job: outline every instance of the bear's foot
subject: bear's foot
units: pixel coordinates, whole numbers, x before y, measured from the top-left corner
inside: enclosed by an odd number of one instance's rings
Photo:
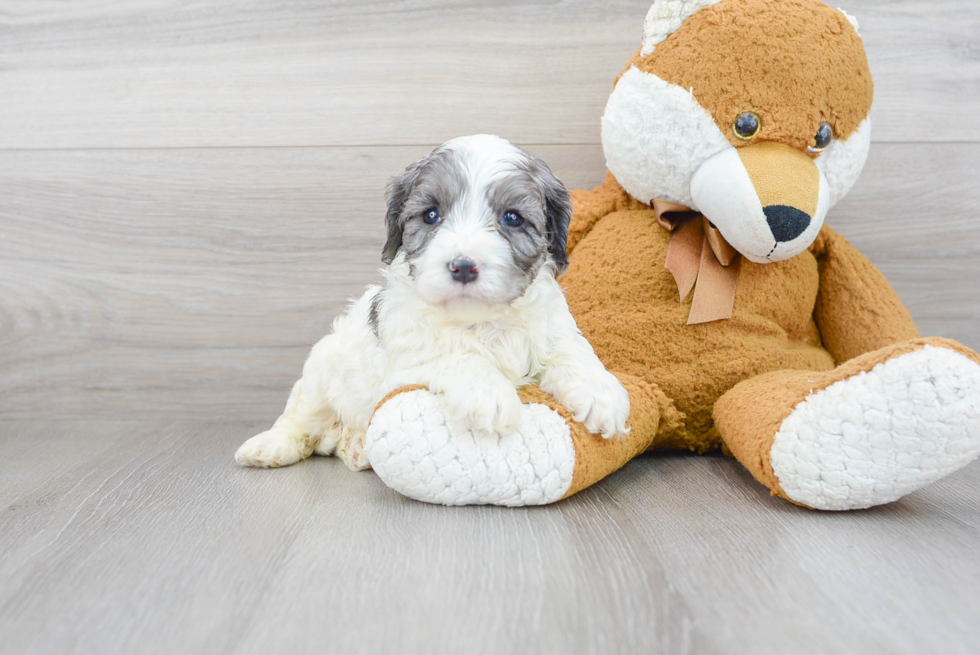
[[[677,413],[655,386],[625,375],[620,377],[631,399],[630,435],[605,439],[589,432],[549,395],[537,387],[524,387],[518,391],[524,405],[517,433],[505,436],[494,435],[454,434],[446,415],[443,398],[419,387],[399,389],[380,403],[367,430],[365,452],[378,476],[391,488],[416,500],[447,505],[488,504],[514,506],[549,504],[578,492],[614,472],[651,445],[663,414],[676,423]]]
[[[963,355],[947,349],[930,346],[881,363],[866,373],[846,378],[803,400],[782,423],[771,448],[772,468],[784,492],[793,500],[818,509],[835,510],[863,508],[891,502],[944,477],[974,460],[980,451],[980,366]]]
[[[562,499],[571,485],[576,460],[568,423],[557,412],[543,405],[524,405],[518,432],[508,436],[476,436],[469,432],[453,435],[448,424],[442,399],[425,389],[414,389],[396,395],[382,404],[376,412],[367,433],[366,450],[368,458],[377,474],[388,486],[409,497],[426,502],[449,505],[488,504],[511,506],[547,504]]]
[[[776,372],[742,383],[719,400],[715,410],[716,423],[731,451],[775,494],[811,508],[826,510],[860,509],[891,502],[944,477],[973,461],[980,453],[980,366],[973,352],[948,340],[930,339],[903,343],[865,355],[826,373]],[[798,399],[787,414],[785,402],[796,394]],[[761,411],[774,411],[770,418],[760,416]]]

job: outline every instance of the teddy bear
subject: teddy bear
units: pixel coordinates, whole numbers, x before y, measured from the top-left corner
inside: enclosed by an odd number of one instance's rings
[[[439,397],[420,387],[398,389],[379,403],[367,435],[366,452],[381,480],[403,494],[431,503],[525,505],[552,503],[591,486],[644,452],[677,450],[730,455],[779,498],[816,510],[849,510],[892,502],[965,466],[980,454],[980,355],[953,340],[920,336],[911,317],[884,276],[823,219],[854,185],[869,154],[873,84],[856,19],[817,0],[656,0],[645,19],[641,46],[616,80],[600,125],[608,176],[596,190],[572,192],[574,211],[568,238],[569,266],[561,281],[574,318],[605,366],[621,380],[631,396],[630,434],[610,440],[588,433],[576,418],[536,386],[519,390],[526,409],[517,433],[486,438],[451,432]]]

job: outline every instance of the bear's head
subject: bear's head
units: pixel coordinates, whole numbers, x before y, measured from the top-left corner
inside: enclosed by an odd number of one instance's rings
[[[850,190],[862,170],[869,148],[873,84],[856,20],[816,0],[657,0],[646,17],[642,46],[617,80],[602,119],[602,141],[608,169],[629,194],[645,204],[657,199],[680,204],[701,212],[736,250],[754,263],[765,263],[789,259],[806,249],[816,238],[828,210]]]

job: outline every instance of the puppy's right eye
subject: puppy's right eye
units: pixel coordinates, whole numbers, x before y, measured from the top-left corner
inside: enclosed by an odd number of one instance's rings
[[[505,227],[514,228],[521,226],[525,220],[516,212],[512,211],[508,211],[503,214],[500,220],[501,225]]]
[[[424,223],[432,225],[437,224],[441,222],[442,218],[438,210],[433,208],[425,212],[423,216]]]

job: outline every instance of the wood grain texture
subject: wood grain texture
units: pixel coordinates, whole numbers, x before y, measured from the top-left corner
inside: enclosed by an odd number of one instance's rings
[[[333,317],[380,275],[385,181],[432,148],[426,146],[360,149],[176,150],[0,153],[0,391],[0,416],[191,416],[203,418],[261,418],[277,413],[312,344],[329,331]],[[591,184],[603,167],[599,149],[575,149],[566,160],[553,146],[533,149],[551,162],[568,183]]]
[[[975,555],[980,533],[980,466],[976,464],[895,504],[866,511],[833,514],[805,510],[768,496],[734,461],[720,458],[641,458],[601,484],[555,506],[534,509],[446,508],[413,502],[384,487],[372,472],[353,474],[334,458],[314,458],[280,471],[239,469],[230,458],[236,445],[259,427],[251,423],[119,422],[6,422],[0,426],[0,458],[6,472],[0,495],[0,637],[10,653],[341,653],[720,653],[972,653],[980,633],[980,564]]]
[[[373,145],[437,143],[462,134],[490,131],[519,142],[550,144],[598,143],[600,117],[613,80],[638,46],[649,0],[606,3],[584,1],[400,0],[216,3],[212,0],[102,2],[94,0],[70,3],[23,0],[2,3],[0,30],[0,148],[32,148]],[[850,0],[846,8],[860,19],[876,84],[875,139],[883,141],[980,141],[980,5],[966,0]]]
[[[0,1],[0,419],[43,419],[0,422],[0,651],[15,653],[520,653],[972,653],[980,636],[980,467],[978,463],[887,508],[841,514],[809,512],[769,497],[734,461],[717,458],[641,458],[599,485],[551,508],[442,508],[411,502],[388,489],[371,473],[351,474],[335,459],[314,458],[280,471],[242,470],[231,459],[237,446],[276,417],[309,349],[349,299],[378,277],[384,180],[447,137],[495,131],[543,156],[570,187],[592,187],[604,176],[598,120],[614,77],[636,49],[648,1],[347,0],[216,3],[212,0]],[[859,17],[876,81],[875,145],[862,181],[828,219],[885,271],[926,334],[942,334],[980,349],[980,154],[980,4],[966,0],[849,0],[845,8]],[[51,421],[65,417],[139,418],[135,421]]]
[[[384,181],[430,148],[420,147],[81,151],[77,152],[0,152],[0,418],[104,416],[122,418],[272,419],[277,415],[311,345],[329,330],[332,318],[379,276]],[[879,144],[858,186],[827,219],[884,270],[925,333],[955,338],[980,349],[980,286],[968,282],[980,278],[980,188],[974,182],[980,154],[969,144]],[[589,187],[601,180],[603,161],[599,146],[538,146],[531,149],[551,163],[570,187]]]

